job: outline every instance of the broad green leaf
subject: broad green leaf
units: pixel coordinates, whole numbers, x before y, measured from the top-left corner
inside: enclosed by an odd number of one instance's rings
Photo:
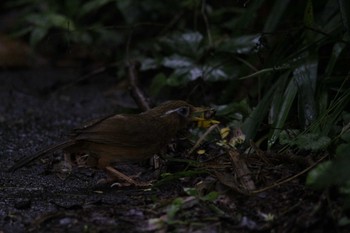
[[[350,143],[350,131],[348,131],[341,136],[342,140],[346,141],[346,142]]]
[[[216,116],[223,116],[227,118],[227,117],[237,120],[242,120],[242,115],[244,118],[247,117],[252,111],[246,99],[243,100],[239,102],[233,102],[227,105],[216,106],[215,108],[217,111]],[[238,118],[233,116],[237,113],[240,115]]]
[[[196,77],[193,75],[191,75],[191,80],[199,78],[197,77],[202,77],[204,80],[209,81],[215,81],[213,82],[219,81],[223,81],[228,79],[228,75],[226,73],[222,68],[218,67],[214,67],[209,65],[206,65],[197,69],[201,72],[197,73],[202,75]]]
[[[174,69],[183,68],[188,68],[194,65],[193,61],[190,59],[186,57],[175,54],[169,57],[165,57],[163,60],[162,65],[166,67]]]
[[[203,37],[199,32],[186,32],[188,33],[177,34],[171,35],[173,36],[164,37],[160,39],[160,42],[167,47],[172,51],[190,58],[195,59],[196,59],[201,55],[204,48],[202,45]]]
[[[76,27],[75,26],[74,22],[67,17],[63,15],[54,13],[53,13],[46,15],[46,16],[50,25],[56,27],[71,31],[75,30]]]
[[[251,113],[245,120],[242,126],[242,130],[246,136],[247,141],[248,141],[256,136],[258,129],[266,116],[266,115],[268,111],[270,102],[272,98],[272,89],[270,89],[256,107]]]
[[[52,26],[49,22],[48,18],[45,16],[41,14],[37,13],[33,13],[26,16],[26,21],[31,24],[35,25],[37,27],[48,27]]]
[[[226,80],[229,76],[219,67],[213,67],[208,65],[202,66],[195,64],[192,60],[187,57],[182,56],[178,55],[173,55],[169,57],[165,57],[162,62],[163,66],[174,69],[174,73],[170,77],[169,79],[175,79],[173,80],[169,80],[167,84],[174,86],[180,85],[190,81],[193,81],[199,78],[203,78],[204,80],[211,81],[215,81]]]
[[[184,188],[184,192],[185,191],[187,195],[192,196],[198,196],[199,194],[196,188]]]
[[[350,158],[349,154],[350,150],[350,144],[342,144],[338,146],[336,150],[337,159],[349,159],[349,163],[350,162]],[[350,173],[350,168],[349,171]],[[350,175],[349,178],[350,180]]]
[[[350,224],[350,219],[348,217],[344,216],[340,218],[338,222],[338,224],[341,228],[342,227],[346,226]]]
[[[335,65],[338,60],[339,57],[342,52],[346,47],[346,44],[342,42],[337,42],[339,43],[335,43],[333,47],[331,56],[328,63],[325,73],[325,77],[329,77],[332,73],[334,69]]]
[[[34,29],[33,30],[30,35],[30,45],[34,47],[47,35],[48,31],[48,29],[44,27],[38,27]]]
[[[213,191],[211,192],[206,195],[200,198],[204,201],[210,201],[210,202],[214,201],[218,198],[219,194],[218,192]]]
[[[312,57],[314,58],[309,58],[302,64],[295,69],[293,73],[298,87],[298,108],[299,120],[303,128],[308,126],[316,119],[317,115],[317,108],[315,100],[315,94],[318,75],[317,74],[318,65],[318,61],[316,57]]]
[[[203,39],[203,35],[198,32],[189,32],[187,33],[181,34],[179,38],[175,38],[179,41],[178,42],[190,45],[197,47],[198,47]]]
[[[325,10],[322,15],[324,19],[324,22],[320,25],[324,33],[333,34],[333,36],[335,32],[341,29],[343,25],[341,15],[339,12],[338,4],[336,4],[337,6],[330,9],[325,9]],[[326,38],[328,37],[324,35],[319,33],[318,36],[318,38]],[[329,0],[332,1],[334,2],[334,0]]]
[[[289,72],[286,72],[286,73],[282,75],[280,85],[277,86],[275,92],[274,90],[273,97],[271,103],[270,110],[269,108],[268,123],[271,125],[275,122],[278,116],[284,99],[283,97],[284,93],[288,80]]]
[[[167,213],[168,221],[170,221],[170,222],[174,220],[175,216],[177,213],[181,208],[183,204],[183,199],[179,197],[175,199],[174,199],[171,205],[169,205],[167,209]]]
[[[316,188],[326,188],[332,185],[337,185],[342,186],[347,185],[350,181],[350,158],[349,154],[350,148],[350,144],[343,144],[338,146],[336,152],[337,156],[335,160],[331,161],[324,162],[320,164],[308,174],[307,181],[306,183]]]
[[[256,35],[245,35],[238,37],[228,39],[224,41],[217,47],[217,51],[225,52],[230,53],[246,54],[251,52],[256,46],[259,42],[260,36],[262,35],[258,34],[254,34]]]
[[[275,122],[274,122],[272,131],[271,132],[268,141],[268,148],[272,148],[270,147],[275,143],[278,138],[282,128],[283,128],[288,115],[290,114],[290,110],[295,98],[298,88],[296,84],[296,81],[294,76],[290,81],[284,93],[283,97],[283,101]]]
[[[325,162],[324,162],[315,167],[314,169],[309,172],[306,180],[306,184],[315,187],[322,187],[323,185],[321,182],[325,176],[326,178],[330,172],[330,170],[332,163],[331,161],[327,161]]]
[[[157,69],[158,67],[158,65],[155,59],[149,58],[145,58],[147,59],[142,59],[141,62],[141,66],[140,70],[144,71],[148,70]]]
[[[288,74],[284,74],[274,85],[269,88],[267,92],[262,99],[255,108],[245,120],[242,126],[242,130],[243,132],[246,136],[246,141],[250,141],[249,140],[254,138],[257,132],[260,125],[263,121],[265,118],[270,106],[273,95],[274,92],[279,85],[283,82],[284,82],[284,78],[282,77],[288,77],[289,71]]]
[[[338,1],[331,0],[327,0],[329,1],[325,4],[324,3],[324,7],[322,11],[315,20],[318,25],[324,25],[328,22],[333,19],[335,15],[339,15],[339,6]]]

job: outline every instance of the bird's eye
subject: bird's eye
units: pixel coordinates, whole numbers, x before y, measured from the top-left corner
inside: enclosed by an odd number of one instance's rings
[[[176,112],[180,115],[184,117],[188,117],[190,115],[190,111],[189,107],[181,107],[177,109]]]

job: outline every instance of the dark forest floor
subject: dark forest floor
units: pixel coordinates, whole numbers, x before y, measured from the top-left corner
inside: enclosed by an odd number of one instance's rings
[[[71,129],[88,120],[123,111],[119,106],[131,107],[133,103],[127,92],[118,90],[116,79],[105,74],[69,86],[79,75],[68,69],[62,70],[46,69],[40,70],[4,71],[0,73],[0,232],[176,232],[330,232],[349,232],[339,226],[335,219],[336,213],[331,213],[329,209],[331,204],[333,210],[337,210],[336,203],[327,201],[328,196],[305,187],[305,175],[299,177],[274,188],[252,195],[240,194],[231,190],[209,175],[171,180],[167,183],[146,189],[127,187],[111,187],[98,185],[97,181],[104,177],[104,172],[88,168],[73,168],[70,174],[61,174],[57,167],[63,159],[59,153],[45,158],[13,173],[6,171],[17,160],[63,139]],[[280,179],[297,174],[308,166],[298,160],[278,159],[273,154],[265,153],[265,157],[271,162],[267,164],[254,155],[247,159],[247,164],[252,172],[255,183],[260,188],[273,184]],[[186,194],[184,189],[200,183],[210,183],[206,188],[210,187],[221,194],[214,202]],[[146,177],[151,177],[155,172],[149,166],[131,165],[144,172]],[[173,169],[171,163],[166,164],[164,172]]]

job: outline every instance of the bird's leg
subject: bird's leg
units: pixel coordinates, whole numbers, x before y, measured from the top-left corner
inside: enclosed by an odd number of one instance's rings
[[[111,166],[106,166],[105,168],[106,172],[109,172],[107,173],[111,175],[115,178],[118,178],[123,180],[133,185],[137,186],[137,182],[135,181],[130,177],[124,174]]]
[[[72,166],[73,165],[72,156],[70,153],[65,152],[64,155],[64,159],[65,163],[66,163]]]
[[[112,182],[116,180],[115,178],[124,180],[125,181],[128,183],[137,187],[146,187],[150,186],[150,183],[140,182],[136,181],[130,177],[124,174],[113,167],[111,166],[107,166],[104,168],[106,172],[112,176],[113,176],[107,181]],[[113,183],[112,186],[114,185]]]
[[[135,181],[135,180],[119,171],[115,168],[111,166],[111,161],[109,158],[105,157],[100,157],[98,160],[97,165],[99,168],[104,169],[109,176],[105,182],[108,183],[112,183],[119,179],[120,180],[121,179],[125,181],[129,184],[140,187],[145,187],[150,185],[140,182]],[[113,183],[112,186],[114,185]]]

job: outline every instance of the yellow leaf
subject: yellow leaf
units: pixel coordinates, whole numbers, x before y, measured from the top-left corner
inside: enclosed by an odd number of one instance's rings
[[[213,125],[215,124],[219,124],[220,122],[216,120],[207,120],[203,118],[204,119],[198,119],[198,124],[197,122],[198,127],[203,128],[208,128]]]
[[[228,127],[224,127],[226,128],[221,128],[220,130],[220,134],[222,139],[226,138],[229,134],[230,132],[230,128]]]
[[[196,154],[201,155],[205,154],[206,151],[203,149],[201,149],[196,152],[198,153]]]

